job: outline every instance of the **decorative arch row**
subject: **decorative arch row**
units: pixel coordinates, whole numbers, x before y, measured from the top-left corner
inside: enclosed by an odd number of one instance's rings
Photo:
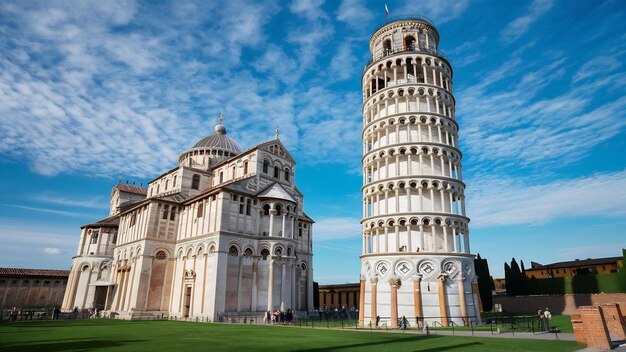
[[[363,161],[363,184],[366,185],[377,182],[385,181],[390,178],[403,177],[419,177],[423,175],[445,177],[455,179],[460,181],[462,179],[460,155],[456,154],[459,150],[433,147],[423,145],[409,148],[400,147],[397,154],[395,148],[390,148],[386,150],[378,150],[379,155],[373,154],[367,155]]]
[[[396,144],[433,143],[440,144],[456,148],[458,136],[458,128],[455,123],[451,123],[448,119],[441,118],[422,116],[418,118],[414,116],[408,119],[403,116],[398,119],[399,123],[395,123],[395,118],[389,118],[369,126],[362,131],[363,149],[364,154],[373,150]]]
[[[411,182],[403,187],[401,187],[402,182],[387,185],[379,184],[374,189],[368,188],[363,191],[363,218],[368,218],[380,216],[387,216],[391,214],[396,214],[416,212],[421,212],[442,213],[465,216],[465,199],[463,189],[453,187],[457,185],[449,184],[445,187],[437,180],[429,182],[423,179],[417,188],[418,182]]]
[[[444,277],[450,279],[463,279],[473,277],[473,267],[468,259],[454,257],[439,260],[427,258],[417,260],[408,258],[402,258],[394,260],[390,259],[369,260],[364,262],[362,271],[366,276],[380,280],[381,279],[396,277],[403,279],[407,279],[432,281],[443,274]]]
[[[243,244],[237,241],[230,241],[226,247],[227,253],[229,257],[241,257],[248,258],[259,257],[263,260],[267,260],[276,257],[288,259],[292,259],[296,257],[296,246],[291,244],[286,244],[276,243],[272,244],[266,243],[261,244],[256,248],[249,244]],[[218,250],[218,246],[216,242],[212,241],[208,243],[200,243],[183,247],[179,247],[176,252],[177,253],[176,260],[182,260],[190,258],[197,257],[204,255],[214,255]]]
[[[436,113],[447,117],[451,119],[455,119],[455,105],[454,98],[447,92],[434,88],[407,86],[402,86],[394,88],[390,88],[384,91],[380,94],[365,101],[363,111],[364,123],[369,123],[376,119],[400,113],[419,112]]]
[[[279,179],[283,179],[289,182],[292,178],[292,171],[290,165],[285,165],[277,158],[275,159],[267,156],[263,158],[262,165],[262,172],[268,175],[272,175],[275,178]]]
[[[452,82],[451,75],[452,70],[445,61],[429,55],[398,55],[381,61],[374,65],[364,74],[362,82],[362,89],[364,93],[364,98],[367,98],[384,88],[399,84],[414,83],[430,84],[446,90],[451,91]]]
[[[363,254],[370,254],[412,252],[441,253],[470,253],[469,242],[469,232],[466,219],[447,216],[433,215],[423,216],[401,216],[372,219],[366,219],[363,224]]]
[[[434,126],[441,126],[443,130],[456,135],[458,132],[458,125],[456,121],[445,116],[431,113],[428,113],[419,115],[407,114],[397,114],[376,119],[366,125],[363,129],[362,136],[365,137],[378,131],[387,131],[388,128],[392,126],[397,127],[403,125],[414,125],[419,124],[427,126],[429,125]]]
[[[362,188],[363,196],[369,196],[392,191],[409,189],[416,190],[420,188],[426,190],[444,190],[452,192],[462,197],[464,193],[464,185],[462,182],[450,179],[414,178],[402,178],[400,179],[380,181]]]

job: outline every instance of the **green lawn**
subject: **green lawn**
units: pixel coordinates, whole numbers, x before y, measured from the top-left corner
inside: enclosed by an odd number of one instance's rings
[[[0,351],[74,351],[97,350],[130,351],[180,351],[184,350],[237,351],[247,350],[278,351],[471,351],[574,351],[585,347],[574,342],[437,336],[428,335],[379,333],[275,326],[196,323],[165,321],[74,320],[70,321],[32,321],[0,324]]]

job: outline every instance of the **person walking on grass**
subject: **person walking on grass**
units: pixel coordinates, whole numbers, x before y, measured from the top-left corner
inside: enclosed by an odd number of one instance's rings
[[[402,321],[402,329],[405,330],[406,330],[408,322],[406,317],[403,314]]]

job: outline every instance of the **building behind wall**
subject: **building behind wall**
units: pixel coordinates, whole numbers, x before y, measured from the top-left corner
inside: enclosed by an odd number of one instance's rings
[[[531,267],[525,270],[526,277],[539,279],[563,277],[572,277],[577,275],[598,274],[604,274],[615,273],[623,269],[624,257],[616,257],[577,259],[570,261],[560,262],[543,265],[535,262],[531,262]]]
[[[339,284],[319,285],[319,300],[318,304],[320,309],[327,308],[345,308],[347,309],[359,307],[359,301],[360,295],[359,288],[359,283],[348,283],[346,284]]]
[[[56,306],[61,305],[67,282],[69,271],[65,270],[31,269],[11,268],[0,268],[0,301],[1,305],[0,310],[9,309],[12,307],[25,308],[36,308]]]
[[[121,318],[130,319],[161,315],[185,318],[218,319],[221,313],[248,314],[277,309],[309,310],[313,308],[312,256],[312,221],[303,211],[303,196],[295,186],[295,161],[277,137],[242,152],[237,143],[228,137],[220,119],[214,134],[207,136],[180,155],[177,166],[157,177],[144,188],[119,183],[112,189],[109,218],[83,226],[76,255],[73,259],[63,309],[95,307]]]
[[[438,50],[439,33],[428,20],[417,17],[407,17],[388,21],[374,32],[369,43],[372,58],[365,68],[362,78],[363,106],[362,156],[363,176],[363,217],[361,222],[363,231],[360,290],[361,296],[360,323],[366,325],[378,319],[394,327],[401,316],[425,318],[426,323],[447,325],[452,322],[458,325],[480,322],[474,258],[470,251],[469,230],[465,207],[461,162],[462,154],[458,147],[459,128],[455,116],[455,102],[452,92],[452,66]]]

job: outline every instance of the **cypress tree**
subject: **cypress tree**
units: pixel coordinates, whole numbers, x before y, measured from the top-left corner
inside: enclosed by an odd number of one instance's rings
[[[521,289],[521,271],[519,266],[515,258],[512,258],[512,260],[510,268],[511,272],[510,271],[511,280],[513,284],[512,291],[513,291],[512,295],[518,295],[522,294]]]
[[[504,264],[505,279],[505,283],[507,296],[513,296],[513,293],[510,285],[512,284],[511,275],[511,269],[508,263],[506,261]]]

